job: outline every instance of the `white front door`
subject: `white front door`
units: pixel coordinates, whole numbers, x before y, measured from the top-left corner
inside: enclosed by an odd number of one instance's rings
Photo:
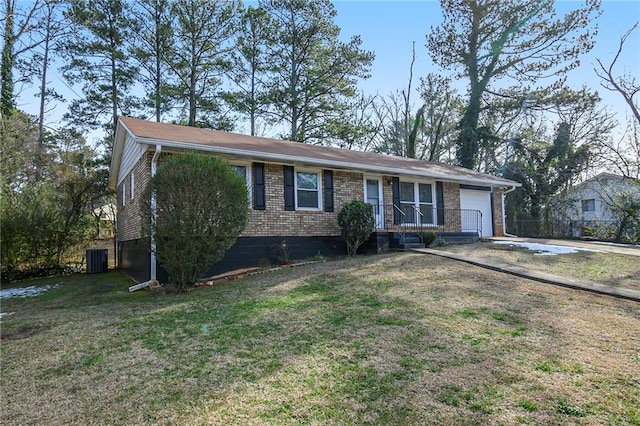
[[[366,203],[371,204],[373,208],[377,229],[384,229],[383,210],[382,183],[381,178],[365,177],[365,183],[364,187],[365,191],[365,199]]]
[[[462,232],[473,232],[477,231],[479,218],[469,211],[476,210],[482,212],[481,233],[480,237],[488,237],[493,236],[493,228],[492,223],[493,221],[491,203],[491,192],[487,191],[470,189],[460,189],[460,201],[462,228]]]

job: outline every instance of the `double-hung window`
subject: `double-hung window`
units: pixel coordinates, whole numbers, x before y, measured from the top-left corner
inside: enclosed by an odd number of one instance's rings
[[[296,195],[296,209],[321,209],[321,204],[320,198],[321,194],[319,174],[315,172],[301,171],[296,171],[295,175]]]
[[[249,167],[245,165],[241,165],[231,164],[230,166],[235,173],[242,178],[245,182],[250,195],[251,184],[250,173],[250,169]]]
[[[429,224],[435,224],[434,217],[433,186],[431,183],[405,182],[401,181],[399,184],[400,194],[400,207],[404,214],[401,219],[404,223],[428,225]]]

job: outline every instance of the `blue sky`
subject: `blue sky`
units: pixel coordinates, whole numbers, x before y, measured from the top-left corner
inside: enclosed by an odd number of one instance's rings
[[[353,35],[361,35],[364,49],[376,52],[376,57],[371,72],[371,78],[361,83],[360,87],[368,93],[379,93],[384,95],[407,86],[412,48],[412,42],[416,41],[416,61],[414,65],[414,88],[418,85],[419,77],[438,70],[431,62],[426,47],[426,34],[442,20],[439,2],[434,0],[397,1],[343,0],[334,2],[338,13],[336,22],[342,29],[341,35],[347,38]],[[599,29],[594,49],[587,55],[581,58],[581,66],[569,73],[568,82],[574,89],[586,85],[597,90],[605,102],[613,111],[624,115],[618,119],[622,122],[626,109],[621,96],[606,91],[600,87],[600,81],[593,71],[598,57],[607,65],[617,52],[620,37],[640,19],[640,0],[602,0],[602,14],[597,22]],[[626,42],[624,51],[616,68],[619,73],[625,72],[634,75],[640,80],[640,28],[638,28]],[[558,0],[555,5],[559,13],[579,7],[583,2]],[[417,101],[417,92],[412,98]]]
[[[338,14],[335,22],[342,28],[341,34],[346,40],[353,35],[360,35],[363,42],[363,48],[374,52],[376,56],[371,72],[371,78],[360,83],[360,88],[367,93],[386,95],[407,85],[412,48],[412,42],[416,42],[416,61],[414,67],[414,88],[418,86],[420,77],[439,70],[431,63],[425,44],[427,33],[442,21],[439,2],[434,0],[392,1],[364,0],[338,0],[334,2]],[[624,122],[624,115],[628,110],[620,96],[602,89],[598,78],[593,70],[598,57],[607,65],[616,52],[620,37],[640,19],[640,0],[602,0],[602,14],[598,21],[599,28],[595,48],[587,55],[583,57],[581,66],[570,73],[568,82],[574,89],[585,85],[598,90],[605,103],[612,111],[617,113],[619,121]],[[618,73],[635,74],[640,80],[640,28],[635,30],[626,43],[624,52],[616,69]],[[23,92],[18,100],[18,107],[37,115],[39,101],[31,95],[38,88],[34,87]],[[58,71],[53,71],[50,79],[69,99],[75,96],[61,83]],[[556,0],[556,7],[560,12],[581,6],[579,1]],[[67,106],[58,106],[47,118],[49,123],[58,122]],[[463,95],[466,86],[462,80],[458,88]],[[245,0],[245,4],[255,4],[256,0]],[[418,94],[414,92],[411,99],[418,101]],[[78,86],[74,92],[81,93]]]

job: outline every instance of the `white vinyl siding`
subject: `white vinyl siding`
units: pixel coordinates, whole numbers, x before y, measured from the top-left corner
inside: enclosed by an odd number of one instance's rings
[[[128,135],[125,141],[117,182],[118,185],[123,183],[128,174],[132,171],[135,165],[144,154],[149,147],[149,145],[138,143],[132,137]]]

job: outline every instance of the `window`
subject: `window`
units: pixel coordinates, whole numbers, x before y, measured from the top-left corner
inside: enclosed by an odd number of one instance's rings
[[[251,200],[251,186],[250,175],[249,173],[250,169],[248,166],[244,165],[236,165],[232,164],[230,166],[234,172],[244,180],[246,184],[249,196],[249,200]]]
[[[319,186],[319,178],[318,173],[298,171],[300,172],[296,172],[296,178],[295,182],[296,186],[296,208],[305,209],[320,209],[320,196],[321,192]]]
[[[406,223],[434,224],[433,185],[429,183],[401,182],[399,183],[400,195],[400,209],[404,212],[403,221]]]
[[[248,182],[247,175],[247,167],[242,165],[231,165],[231,167],[236,174],[241,177],[246,181],[244,182]]]
[[[126,204],[126,185],[124,181],[122,184],[122,197],[121,195],[122,203],[123,208]]]
[[[132,173],[130,176],[130,197],[133,201],[134,197],[135,181],[135,180],[133,172]]]
[[[400,207],[404,214],[403,217],[403,222],[408,223],[415,223],[415,219],[416,213],[414,208],[415,204],[415,199],[414,182],[400,182],[400,201],[401,205]]]
[[[595,212],[595,199],[585,199],[587,200],[582,200],[582,212],[586,213],[587,212]]]

